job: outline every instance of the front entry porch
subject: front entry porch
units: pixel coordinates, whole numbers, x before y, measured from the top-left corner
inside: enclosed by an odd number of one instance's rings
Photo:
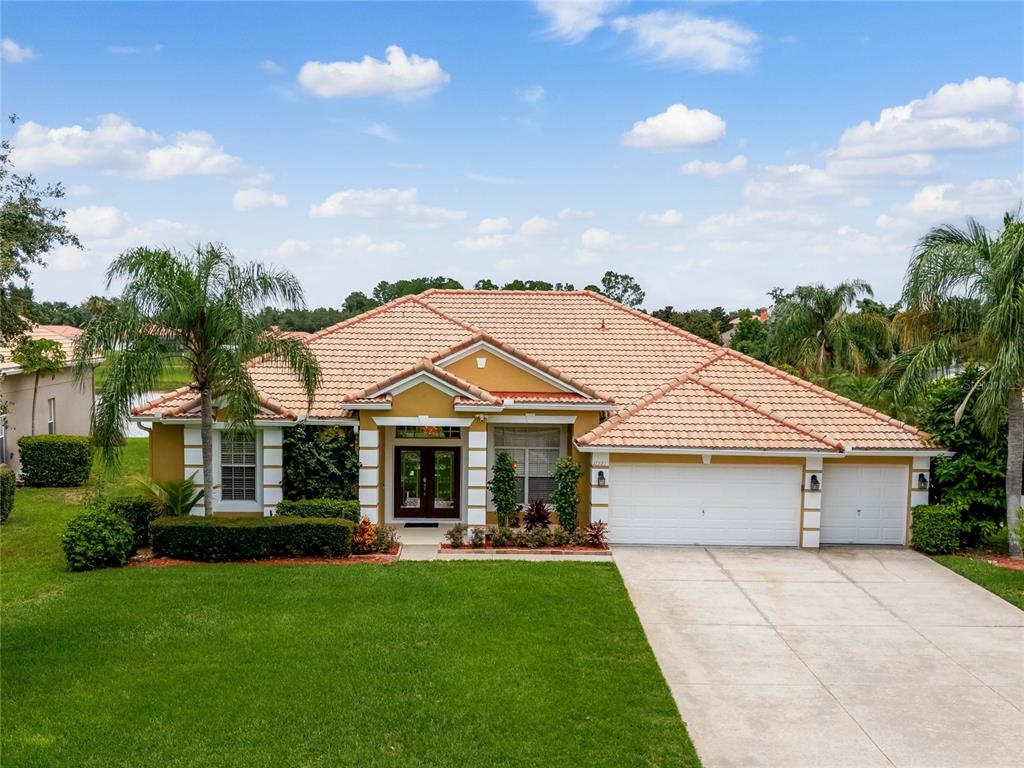
[[[458,520],[460,516],[460,502],[461,450],[456,446],[431,446],[395,445],[392,468],[393,482],[393,513],[395,520],[420,519],[447,519]]]

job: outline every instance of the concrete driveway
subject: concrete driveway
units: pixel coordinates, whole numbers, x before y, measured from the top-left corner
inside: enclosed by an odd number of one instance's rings
[[[989,767],[1022,765],[1021,736],[1024,732],[1024,612],[915,552],[884,548],[826,548],[819,553],[782,549],[614,547],[614,555],[652,647],[706,768],[765,766],[792,768],[836,768],[848,766]]]

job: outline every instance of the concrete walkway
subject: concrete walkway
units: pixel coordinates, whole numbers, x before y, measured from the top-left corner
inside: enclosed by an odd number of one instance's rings
[[[882,548],[825,548],[820,553],[778,549],[614,547],[614,555],[654,651],[705,767],[843,768],[847,766],[913,766],[922,768],[1022,766],[1021,735],[1024,731],[1024,612],[923,556],[907,550]]]

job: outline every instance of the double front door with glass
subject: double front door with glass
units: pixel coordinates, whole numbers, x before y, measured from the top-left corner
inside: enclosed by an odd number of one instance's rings
[[[456,447],[412,447],[400,446],[395,448],[395,507],[394,514],[396,518],[459,518],[459,460],[460,450]]]

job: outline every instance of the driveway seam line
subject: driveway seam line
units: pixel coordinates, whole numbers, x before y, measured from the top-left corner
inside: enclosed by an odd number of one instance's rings
[[[762,615],[770,627],[818,683],[824,691],[828,694],[856,725],[889,764],[895,768],[895,763],[874,739],[857,719],[838,698],[834,693],[819,677],[782,634],[777,627],[753,600],[740,583],[734,578],[732,573],[723,565],[709,548],[705,548],[705,551],[718,566],[724,572],[757,612]]]
[[[827,566],[859,590],[898,621],[908,627],[928,644],[938,651],[941,655],[972,677],[980,684],[1005,701],[1013,708],[1021,711],[1017,704],[1009,699],[982,679],[970,669],[945,652],[945,650],[920,631],[915,625],[901,617],[885,604],[842,571],[819,552],[814,555]],[[976,625],[956,625],[964,627],[973,627]],[[884,567],[884,563],[878,562]]]

